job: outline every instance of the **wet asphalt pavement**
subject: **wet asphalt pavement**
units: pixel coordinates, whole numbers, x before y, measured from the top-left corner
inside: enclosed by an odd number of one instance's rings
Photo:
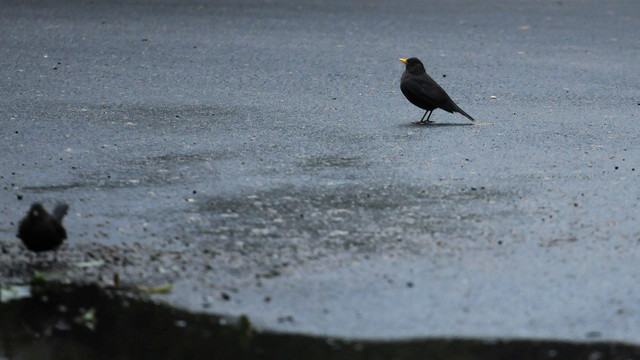
[[[42,201],[49,210],[61,199],[71,205],[65,224],[69,238],[57,256],[69,280],[109,284],[115,273],[124,284],[175,285],[170,295],[155,295],[159,301],[195,311],[248,316],[256,326],[278,330],[351,337],[388,338],[431,336],[460,336],[622,340],[640,343],[640,297],[638,201],[640,197],[639,90],[637,19],[640,3],[624,1],[407,1],[399,3],[380,1],[210,1],[3,1],[0,7],[0,212],[0,283],[22,282],[31,276],[29,256],[15,237],[18,222],[33,201]],[[424,114],[405,99],[398,86],[404,66],[397,58],[420,57],[429,73],[478,124],[473,126],[463,116],[435,110],[432,126],[411,125]]]

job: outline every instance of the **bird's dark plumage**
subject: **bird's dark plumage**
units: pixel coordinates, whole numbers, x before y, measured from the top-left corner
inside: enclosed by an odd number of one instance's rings
[[[473,118],[456,105],[446,92],[427,74],[423,64],[419,59],[414,57],[407,59],[398,59],[407,65],[401,79],[400,87],[402,92],[409,101],[416,106],[426,110],[422,118],[418,123],[421,124],[431,123],[429,119],[431,112],[437,108],[444,110],[451,113],[458,112],[472,121],[476,121]],[[423,118],[427,116],[426,120]]]
[[[25,217],[20,222],[17,236],[29,250],[36,252],[55,250],[61,245],[66,236],[66,231],[62,225],[62,218],[66,215],[68,208],[68,204],[61,204],[57,205],[52,214],[49,214],[40,203],[34,203]]]

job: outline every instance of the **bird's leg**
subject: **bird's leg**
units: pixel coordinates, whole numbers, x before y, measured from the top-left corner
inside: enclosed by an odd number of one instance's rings
[[[429,114],[429,110],[426,110],[424,114],[420,121],[417,123],[421,124],[424,123],[424,118],[427,114],[428,112]]]
[[[429,121],[429,119],[433,110],[427,110],[420,121],[415,124],[425,124],[434,123],[431,121]],[[424,117],[427,116],[427,118],[425,121]],[[427,115],[428,113],[428,117]]]
[[[430,112],[429,110],[429,115],[428,115],[426,120],[424,120],[424,123],[427,124],[432,123],[434,122],[429,120],[429,119],[433,111],[432,109]]]

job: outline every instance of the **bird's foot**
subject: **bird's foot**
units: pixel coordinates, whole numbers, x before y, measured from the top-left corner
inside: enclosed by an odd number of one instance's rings
[[[435,121],[425,120],[421,121],[415,122],[412,124],[420,125],[424,125],[433,124],[434,122]]]

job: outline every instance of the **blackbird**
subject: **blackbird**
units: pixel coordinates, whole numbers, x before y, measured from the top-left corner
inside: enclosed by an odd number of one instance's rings
[[[409,101],[416,106],[426,111],[421,120],[416,124],[426,124],[433,123],[429,119],[433,110],[439,108],[450,113],[457,112],[465,116],[473,122],[475,121],[471,116],[458,107],[445,91],[426,73],[423,63],[418,59],[413,57],[408,59],[401,58],[398,60],[406,64],[406,68],[401,77],[400,87],[402,92]]]
[[[25,217],[20,222],[17,236],[29,250],[38,253],[57,249],[66,237],[66,231],[62,225],[62,220],[70,207],[66,204],[58,204],[54,209],[53,214],[49,214],[40,203],[34,203]]]

